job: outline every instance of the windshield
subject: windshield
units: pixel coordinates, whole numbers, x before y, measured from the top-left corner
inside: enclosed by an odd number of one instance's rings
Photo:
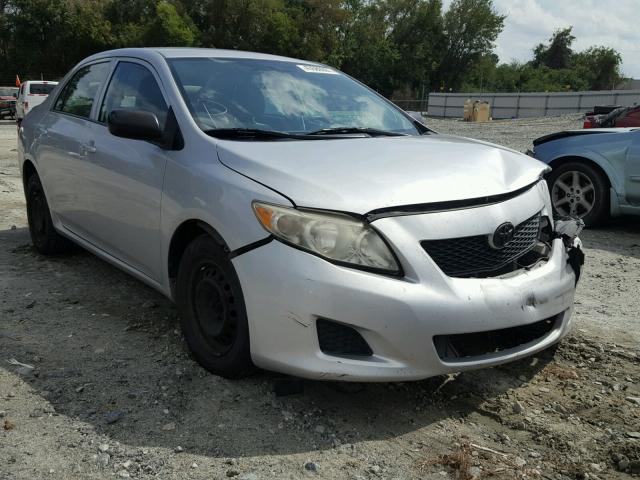
[[[41,83],[30,83],[29,86],[29,94],[49,95],[56,85],[48,83],[47,84]]]
[[[405,134],[419,135],[416,127],[398,109],[370,90],[347,76],[328,67],[282,61],[246,59],[208,58],[179,58],[168,60],[175,79],[195,120],[202,130],[238,128],[246,128],[291,133],[308,133],[341,127],[375,129]]]

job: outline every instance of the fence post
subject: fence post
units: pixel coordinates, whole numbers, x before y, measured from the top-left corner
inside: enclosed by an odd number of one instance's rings
[[[616,105],[617,105],[619,94],[617,91],[614,95],[613,104]]]
[[[549,94],[547,93],[545,96],[544,107],[544,109],[543,116],[545,116],[546,118],[548,107]]]
[[[444,96],[443,114],[443,118],[446,118],[447,102],[448,96],[446,93]]]
[[[515,118],[519,118],[520,100],[521,97],[519,92],[516,97],[516,111]]]

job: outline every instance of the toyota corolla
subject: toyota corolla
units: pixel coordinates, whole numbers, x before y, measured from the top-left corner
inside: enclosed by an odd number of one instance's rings
[[[177,303],[184,336],[197,361],[211,372],[234,379],[258,367],[310,378],[369,381],[400,381],[495,365],[528,356],[558,342],[569,331],[574,293],[582,262],[578,221],[553,219],[543,163],[515,151],[473,140],[435,133],[356,80],[328,66],[307,61],[239,51],[163,48],[110,50],[85,59],[69,72],[49,98],[26,117],[19,130],[19,159],[23,176],[30,232],[34,246],[41,254],[57,254],[77,244],[149,284]]]

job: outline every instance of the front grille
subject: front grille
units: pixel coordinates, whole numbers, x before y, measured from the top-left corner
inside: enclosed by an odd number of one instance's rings
[[[444,273],[451,277],[460,277],[489,276],[493,274],[502,274],[515,269],[515,261],[533,248],[538,242],[540,226],[540,212],[516,226],[513,239],[504,245],[503,249],[495,249],[490,245],[489,240],[492,234],[457,238],[421,241],[421,245],[427,253]]]
[[[317,319],[316,324],[320,348],[323,353],[330,355],[343,356],[371,356],[373,352],[368,344],[358,331],[348,326],[324,319]]]
[[[560,326],[563,317],[563,313],[554,316],[531,324],[495,330],[472,333],[434,336],[433,341],[440,358],[445,361],[454,361],[464,359],[468,360],[474,357],[479,357],[497,352],[504,352],[541,339],[545,337],[556,328]]]

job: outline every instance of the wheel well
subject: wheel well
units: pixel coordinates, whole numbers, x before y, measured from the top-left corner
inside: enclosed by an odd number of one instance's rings
[[[593,161],[589,159],[584,157],[575,156],[559,157],[551,162],[550,162],[549,166],[554,169],[564,164],[571,162],[576,162],[583,163],[590,166],[599,173],[605,181],[610,188],[611,186],[611,180],[607,174],[600,165]]]
[[[218,243],[224,248],[228,250],[225,242],[215,229],[206,223],[195,219],[184,221],[178,228],[177,228],[172,237],[169,248],[168,259],[168,275],[172,287],[177,277],[179,265],[183,255],[188,245],[196,238],[201,235],[206,234],[210,235]]]
[[[23,186],[26,188],[27,183],[29,179],[30,179],[32,175],[36,174],[36,170],[35,167],[31,161],[27,160],[24,162],[23,169]]]

